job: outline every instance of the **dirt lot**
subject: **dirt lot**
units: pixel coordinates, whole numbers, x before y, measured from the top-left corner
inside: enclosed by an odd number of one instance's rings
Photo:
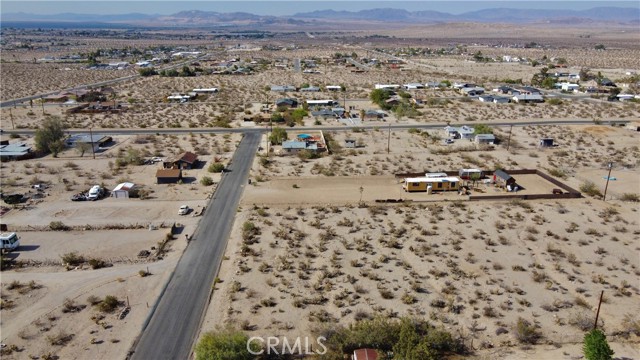
[[[217,182],[221,175],[209,173],[206,168],[214,159],[225,163],[230,158],[240,135],[220,136],[193,136],[155,137],[115,136],[115,145],[99,153],[94,161],[89,154],[82,157],[72,148],[54,158],[50,156],[26,161],[2,163],[2,191],[27,193],[32,183],[48,184],[44,198],[30,200],[13,208],[3,208],[2,222],[21,236],[21,247],[7,256],[23,267],[2,272],[2,342],[13,349],[10,355],[4,353],[2,358],[15,359],[52,354],[61,358],[82,359],[103,359],[124,358],[186,246],[185,235],[193,233],[200,218],[192,216],[202,210],[216,186],[202,186],[199,182],[205,174]],[[185,183],[161,185],[155,183],[155,173],[160,165],[126,165],[120,169],[113,163],[133,149],[149,155],[169,157],[183,150],[196,151],[204,164],[197,169],[185,170]],[[147,200],[106,198],[95,201],[71,202],[71,196],[97,183],[111,189],[121,181],[131,181],[149,192]],[[103,299],[108,295],[115,296],[120,303],[112,312],[99,310],[99,306],[90,306],[89,296]],[[68,254],[74,252],[86,260],[103,261],[107,267],[93,270],[91,261],[79,265],[63,266],[63,259],[69,259]],[[174,222],[179,224],[173,240],[168,241],[159,257],[154,256]],[[185,203],[195,210],[186,216],[178,216],[178,207]],[[58,222],[69,227],[70,231],[50,231],[51,222]],[[130,311],[121,321],[118,317],[126,306],[130,306]],[[151,256],[138,258],[140,250],[148,250]],[[151,273],[142,278],[140,271]],[[37,192],[31,188],[31,196]]]
[[[617,356],[634,358],[640,355],[633,345],[640,339],[635,335],[626,336],[636,320],[639,270],[631,255],[638,253],[638,204],[616,200],[626,193],[638,194],[638,189],[627,186],[605,202],[588,197],[582,199],[535,201],[442,201],[463,199],[456,194],[430,195],[423,193],[404,193],[393,173],[420,171],[436,172],[464,167],[490,168],[507,165],[511,168],[540,168],[577,189],[589,179],[602,192],[603,159],[616,159],[616,168],[624,174],[620,181],[633,177],[637,183],[637,133],[610,126],[568,126],[538,127],[513,127],[510,151],[504,142],[493,147],[473,150],[465,141],[443,146],[437,131],[391,132],[391,153],[386,154],[387,131],[337,132],[328,134],[334,145],[354,137],[364,146],[313,160],[300,160],[296,156],[270,157],[268,164],[258,158],[253,168],[254,186],[247,188],[242,200],[242,211],[236,220],[220,276],[223,281],[214,294],[203,332],[225,322],[245,329],[252,336],[311,336],[318,324],[344,324],[376,314],[425,316],[448,330],[472,339],[478,358],[534,359],[555,357],[566,360],[581,354],[582,326],[592,326],[594,310],[601,290],[606,291],[601,318]],[[515,338],[515,324],[519,316],[534,323],[543,336],[542,344],[523,351]],[[515,178],[530,192],[550,193],[555,186],[535,175],[519,175]],[[409,198],[428,201],[397,205],[382,205],[371,202],[377,198]],[[261,230],[253,241],[242,237],[243,223],[251,222]],[[539,149],[538,138],[548,136],[556,138],[556,148]],[[499,137],[506,140],[508,128],[495,130]],[[358,206],[361,186],[365,206]],[[483,194],[497,193],[491,186]]]

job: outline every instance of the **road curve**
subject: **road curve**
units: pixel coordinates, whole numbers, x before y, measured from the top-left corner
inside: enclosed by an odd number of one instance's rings
[[[190,355],[208,305],[214,280],[219,270],[236,212],[240,197],[247,182],[247,177],[261,138],[260,132],[248,132],[242,139],[228,168],[229,172],[225,173],[197,228],[192,240],[179,261],[173,274],[152,312],[148,321],[143,326],[142,332],[129,357],[134,360],[187,359]],[[183,237],[175,241],[186,241]]]

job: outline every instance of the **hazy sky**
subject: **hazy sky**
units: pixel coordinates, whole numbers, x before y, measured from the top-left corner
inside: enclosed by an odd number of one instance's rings
[[[68,12],[92,14],[120,14],[136,12],[151,14],[171,14],[185,10],[197,10],[227,12],[243,11],[261,15],[289,15],[299,12],[330,9],[356,11],[365,9],[382,8],[394,8],[412,10],[434,10],[455,14],[487,8],[505,7],[512,8],[539,9],[566,9],[581,10],[603,6],[634,7],[640,6],[640,0],[606,1],[593,1],[571,0],[566,1],[540,0],[467,1],[450,0],[446,1],[413,1],[409,0],[385,1],[344,0],[340,1],[331,0],[325,1],[302,0],[292,1],[269,1],[265,0],[241,1],[167,1],[149,0],[135,1],[113,0],[106,1],[84,0],[63,1],[45,0],[33,1],[29,0],[11,1],[0,0],[0,12],[6,13],[15,12],[23,12],[37,14],[55,14]]]

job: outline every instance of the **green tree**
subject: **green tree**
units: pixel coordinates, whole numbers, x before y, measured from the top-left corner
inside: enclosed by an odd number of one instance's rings
[[[490,126],[483,124],[479,124],[474,126],[474,135],[481,134],[493,134],[493,130]]]
[[[195,348],[196,356],[196,360],[248,360],[255,359],[256,356],[250,353],[247,348],[247,343],[250,337],[239,331],[231,329],[226,329],[215,332],[208,332],[203,335]],[[251,341],[250,346],[254,352],[260,351],[259,343]]]
[[[385,102],[390,96],[389,92],[383,89],[374,89],[370,94],[370,100],[374,103],[382,107],[387,104]]]
[[[156,70],[152,67],[148,68],[143,68],[139,69],[139,74],[144,77],[155,75],[157,75],[158,74]]]
[[[225,167],[226,166],[222,163],[218,162],[214,162],[209,165],[208,170],[211,173],[220,173]]]
[[[288,136],[286,130],[282,128],[279,127],[275,127],[269,137],[269,141],[274,145],[281,145],[283,141],[287,140]]]
[[[37,151],[46,152],[51,152],[55,158],[59,154],[64,148],[64,144],[63,140],[65,136],[64,131],[65,127],[61,119],[57,117],[49,117],[43,121],[40,129],[36,130],[35,135],[35,143]]]
[[[420,337],[415,328],[414,324],[412,324],[411,320],[404,318],[401,323],[400,328],[399,337],[396,343],[394,344],[393,349],[394,354],[398,356],[398,358],[402,359],[411,360],[421,360],[415,357],[417,348],[417,346],[420,342]]]
[[[76,151],[81,154],[80,155],[82,158],[86,152],[91,150],[92,149],[92,145],[91,144],[82,142],[83,143],[77,143],[76,146]]]
[[[140,150],[132,148],[128,148],[124,158],[127,164],[136,165],[141,165],[144,163],[144,159]]]
[[[598,329],[594,329],[585,335],[583,345],[583,351],[584,355],[587,360],[611,360],[614,352],[609,346],[604,333]]]

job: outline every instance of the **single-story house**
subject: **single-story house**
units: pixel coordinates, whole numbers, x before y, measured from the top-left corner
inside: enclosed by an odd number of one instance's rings
[[[615,83],[611,80],[607,78],[604,78],[600,80],[600,85],[602,86],[613,87],[617,87]]]
[[[66,146],[71,147],[75,147],[79,144],[88,144],[92,146],[94,151],[98,150],[99,148],[107,145],[113,142],[113,138],[110,136],[101,135],[81,134],[76,134],[68,137],[65,141]]]
[[[282,147],[283,153],[288,154],[296,154],[303,150],[308,150],[314,152],[318,151],[318,147],[316,142],[305,141],[293,140],[287,140],[282,142]]]
[[[366,110],[365,113],[365,119],[374,120],[381,119],[388,115],[385,112],[377,110]]]
[[[578,90],[580,86],[580,85],[572,83],[562,83],[561,85],[561,89],[564,91],[569,91],[574,92]]]
[[[460,89],[460,91],[461,93],[468,96],[476,96],[484,93],[485,91],[485,89],[481,87],[464,87]]]
[[[494,144],[495,142],[495,136],[492,134],[477,134],[474,139],[475,143],[480,144]]]
[[[336,108],[331,108],[332,113],[336,116],[338,117],[342,117],[345,113],[345,109],[341,107],[334,107]]]
[[[494,183],[498,184],[501,187],[505,187],[509,186],[512,187],[515,185],[516,181],[512,176],[505,172],[501,170],[497,170],[494,172],[493,179]]]
[[[407,83],[409,84],[404,84],[403,87],[407,90],[411,90],[424,89],[424,85],[421,83]]]
[[[157,184],[177,183],[178,181],[182,179],[182,173],[180,169],[158,169],[156,173]]]
[[[393,106],[394,105],[398,105],[400,102],[400,98],[396,96],[395,96],[385,100],[385,104]]]
[[[125,182],[117,185],[111,192],[111,197],[120,198],[129,198],[132,191],[135,190],[135,184],[130,182]]]
[[[425,86],[429,88],[439,88],[442,84],[441,82],[437,82],[433,81],[434,82],[429,82],[425,83]]]
[[[278,92],[293,92],[297,90],[295,86],[287,85],[275,85],[270,87],[271,91]]]
[[[529,86],[523,86],[519,88],[519,90],[521,94],[534,95],[541,95],[542,93],[539,89]]]
[[[186,153],[181,154],[174,158],[168,160],[163,163],[163,167],[166,169],[190,169],[194,167],[198,162],[197,155],[193,153],[189,152],[184,152]]]
[[[367,348],[365,349],[360,349],[354,350],[354,354],[352,355],[351,360],[377,360],[378,358],[378,354],[376,350]]]
[[[13,143],[15,144],[0,145],[0,161],[9,161],[22,160],[30,158],[34,156],[31,146],[24,143]]]
[[[64,102],[68,100],[69,98],[67,95],[63,94],[53,94],[45,97],[42,99],[46,102]]]
[[[324,118],[335,117],[335,113],[328,109],[320,109],[322,110],[312,111],[311,114],[314,117],[320,117]]]
[[[514,96],[513,96],[512,100],[517,103],[531,103],[529,102],[535,103],[539,103],[544,102],[542,95],[535,94],[531,95],[525,94],[519,94]]]
[[[374,87],[376,89],[396,89],[400,88],[400,85],[396,84],[375,84]]]
[[[328,91],[341,91],[342,89],[342,87],[338,85],[329,85],[324,88]]]
[[[539,142],[539,146],[542,147],[553,147],[554,145],[554,139],[552,138],[541,138]]]
[[[355,148],[357,147],[357,143],[355,139],[345,139],[345,148]]]
[[[299,105],[297,99],[291,98],[282,98],[276,100],[275,104],[277,108],[283,107],[290,108],[295,108]]]
[[[320,92],[321,89],[319,87],[311,86],[310,87],[302,88],[299,90],[302,92]]]
[[[498,87],[493,89],[493,92],[505,94],[507,94],[513,89],[507,86],[500,86]]]
[[[507,97],[501,96],[493,96],[493,103],[497,104],[510,103],[511,99]]]
[[[630,100],[634,99],[636,97],[632,94],[619,94],[616,96],[619,101],[623,101]]]
[[[475,128],[464,125],[459,127],[446,126],[444,129],[446,138],[467,139],[472,139]]]

